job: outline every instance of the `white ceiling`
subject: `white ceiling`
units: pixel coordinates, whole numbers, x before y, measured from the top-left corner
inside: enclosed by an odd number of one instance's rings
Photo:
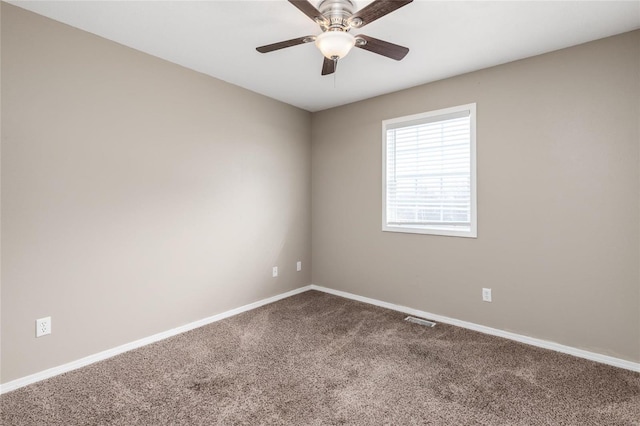
[[[337,74],[321,77],[322,56],[312,43],[263,54],[257,53],[254,47],[321,32],[316,24],[285,0],[183,1],[110,1],[11,1],[15,5],[150,54],[310,111],[317,111],[449,77],[640,28],[640,1],[441,1],[417,0],[356,32],[409,47],[410,51],[405,59],[399,62],[356,48],[338,64]],[[359,9],[371,1],[355,1]]]

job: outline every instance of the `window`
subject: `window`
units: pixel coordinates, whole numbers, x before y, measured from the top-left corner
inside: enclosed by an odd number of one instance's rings
[[[475,129],[475,103],[461,106],[383,121],[383,231],[401,232],[466,237],[477,237],[476,210]]]

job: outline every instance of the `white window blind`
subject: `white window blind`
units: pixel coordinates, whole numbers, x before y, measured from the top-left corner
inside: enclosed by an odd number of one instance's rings
[[[386,171],[385,182],[385,207],[383,229],[404,232],[434,233],[441,235],[475,236],[475,164],[475,147],[472,143],[473,117],[474,108],[466,106],[404,118],[386,121],[384,127]]]

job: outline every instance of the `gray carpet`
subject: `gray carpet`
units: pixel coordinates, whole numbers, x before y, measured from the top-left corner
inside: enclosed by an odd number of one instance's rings
[[[404,314],[321,293],[310,291],[9,393],[0,397],[2,425],[247,425],[272,424],[319,425],[342,424],[365,425],[388,424],[405,425],[640,425],[640,374],[442,324],[429,328],[403,321]]]

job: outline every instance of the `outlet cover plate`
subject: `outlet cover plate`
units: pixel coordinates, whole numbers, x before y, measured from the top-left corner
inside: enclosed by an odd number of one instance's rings
[[[483,288],[482,291],[482,300],[486,302],[492,302],[492,290],[489,288]]]
[[[298,261],[296,265],[296,269],[297,271],[301,271],[302,269],[302,262],[300,261]]]
[[[277,277],[278,275],[278,267],[276,266],[274,267],[273,267],[272,271],[272,275],[273,277]]]
[[[51,325],[51,317],[44,317],[46,318],[37,319],[36,322],[36,337],[41,337],[45,335],[51,334],[52,330]]]

